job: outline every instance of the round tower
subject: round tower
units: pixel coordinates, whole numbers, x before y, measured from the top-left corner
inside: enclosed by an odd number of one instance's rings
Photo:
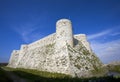
[[[61,48],[65,46],[67,44],[71,46],[72,48],[73,46],[73,39],[72,26],[71,21],[67,19],[61,19],[57,21],[56,26],[56,44],[57,48]]]

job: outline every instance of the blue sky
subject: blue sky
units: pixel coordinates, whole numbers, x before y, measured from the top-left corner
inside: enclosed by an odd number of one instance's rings
[[[97,55],[102,61],[103,63],[107,63],[120,60],[120,0],[0,0],[0,51],[0,62],[8,62],[9,58],[13,49],[19,49],[21,44],[28,44],[32,42],[40,39],[50,34],[55,32],[55,27],[56,21],[62,18],[67,18],[71,20],[73,25],[73,30],[74,34],[79,34],[83,33],[87,35],[88,40],[91,44],[92,48]]]

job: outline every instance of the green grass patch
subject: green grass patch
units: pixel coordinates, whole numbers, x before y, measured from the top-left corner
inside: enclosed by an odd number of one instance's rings
[[[108,70],[111,71],[120,73],[120,65],[108,65]]]
[[[27,69],[17,68],[17,69],[5,67],[4,68],[10,71],[23,78],[29,79],[30,81],[28,82],[88,82],[89,81],[94,82],[92,81],[97,82],[102,82],[100,81],[109,82],[114,81],[115,82],[120,80],[119,78],[107,77],[99,77],[85,78],[73,78],[69,76],[64,74],[54,73],[40,71]]]
[[[106,76],[108,72],[104,67],[101,67],[99,68],[93,65],[94,69],[95,70],[91,70],[91,73],[92,75],[97,77]]]
[[[68,75],[59,73],[53,73],[44,71],[40,71],[32,69],[16,68],[13,68],[5,67],[3,68],[10,70],[8,71],[12,71],[18,75],[23,76],[23,77],[27,75],[24,73],[20,73],[23,72],[30,73],[32,76],[32,74],[35,75],[48,78],[70,78],[72,76]],[[28,75],[28,77],[29,77],[29,76]],[[30,77],[31,77],[31,76],[30,75]]]

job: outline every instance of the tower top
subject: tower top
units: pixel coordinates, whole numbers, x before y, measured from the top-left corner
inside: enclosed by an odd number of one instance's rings
[[[66,25],[71,24],[71,21],[68,19],[61,19],[57,21],[56,26],[59,27],[57,26],[62,26]]]

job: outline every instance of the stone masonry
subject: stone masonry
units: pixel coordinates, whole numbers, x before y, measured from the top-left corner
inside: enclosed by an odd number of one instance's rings
[[[94,70],[99,67],[103,65],[102,64],[98,57],[95,55],[91,49],[89,42],[88,42],[85,34],[83,34],[73,35],[72,28],[72,24],[70,20],[66,19],[60,19],[56,24],[56,33],[54,33],[50,35],[32,43],[27,45],[22,45],[20,49],[21,50],[13,50],[9,62],[8,67],[17,68],[36,69],[36,70],[52,72],[65,74],[70,75],[73,77],[82,77],[86,76],[87,77],[90,73],[91,70]]]

